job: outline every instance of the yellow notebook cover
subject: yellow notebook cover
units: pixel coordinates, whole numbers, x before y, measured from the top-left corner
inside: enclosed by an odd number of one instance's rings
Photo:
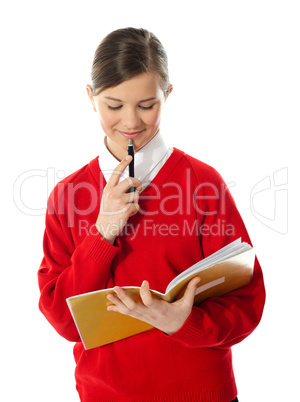
[[[164,294],[151,290],[152,294],[171,303],[182,297],[188,282],[194,277],[199,275],[201,279],[198,286],[195,298],[195,306],[210,297],[218,297],[237,289],[250,283],[253,271],[255,255],[253,248],[248,243],[243,243],[238,239],[215,253],[190,267],[171,281]],[[105,297],[110,293],[114,293],[113,289],[105,289],[68,298],[67,302],[85,349],[89,349],[107,344],[152,329],[151,325],[134,318],[115,312],[107,311],[107,306],[112,303]],[[123,287],[135,300],[140,301],[139,287]]]

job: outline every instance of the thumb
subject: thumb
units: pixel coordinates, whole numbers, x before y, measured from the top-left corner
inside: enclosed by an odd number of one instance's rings
[[[202,280],[201,279],[200,277],[196,277],[191,280],[190,281],[188,284],[184,294],[183,299],[190,304],[193,304],[195,295],[196,293],[198,283]]]

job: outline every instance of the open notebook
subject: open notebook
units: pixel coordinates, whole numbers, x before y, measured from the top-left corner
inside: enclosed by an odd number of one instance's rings
[[[255,255],[253,248],[248,244],[238,239],[206,258],[198,262],[180,274],[171,281],[164,294],[151,289],[151,294],[168,302],[172,302],[181,298],[189,281],[194,277],[199,275],[201,277],[195,297],[195,306],[208,298],[222,296],[229,292],[237,289],[250,283],[253,271]],[[134,318],[115,312],[107,311],[107,306],[112,303],[105,297],[110,293],[114,293],[113,289],[105,289],[83,294],[68,298],[67,303],[85,348],[89,349],[107,344],[152,329],[151,325]],[[139,294],[140,287],[122,287],[137,301],[141,301]]]

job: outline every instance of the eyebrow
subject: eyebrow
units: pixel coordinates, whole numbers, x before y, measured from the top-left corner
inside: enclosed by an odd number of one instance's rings
[[[149,101],[155,100],[158,98],[154,97],[150,97],[152,98],[143,99],[145,100],[140,100],[139,103],[141,103]],[[123,102],[122,100],[108,96],[104,98],[110,100],[111,100],[119,102]]]

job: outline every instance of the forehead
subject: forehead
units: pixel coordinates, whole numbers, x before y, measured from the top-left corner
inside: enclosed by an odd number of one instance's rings
[[[125,81],[117,86],[109,88],[103,91],[98,95],[104,98],[112,98],[120,100],[124,102],[137,102],[145,99],[152,98],[159,98],[163,96],[163,92],[160,86],[159,79],[155,74],[149,73],[144,73]]]

